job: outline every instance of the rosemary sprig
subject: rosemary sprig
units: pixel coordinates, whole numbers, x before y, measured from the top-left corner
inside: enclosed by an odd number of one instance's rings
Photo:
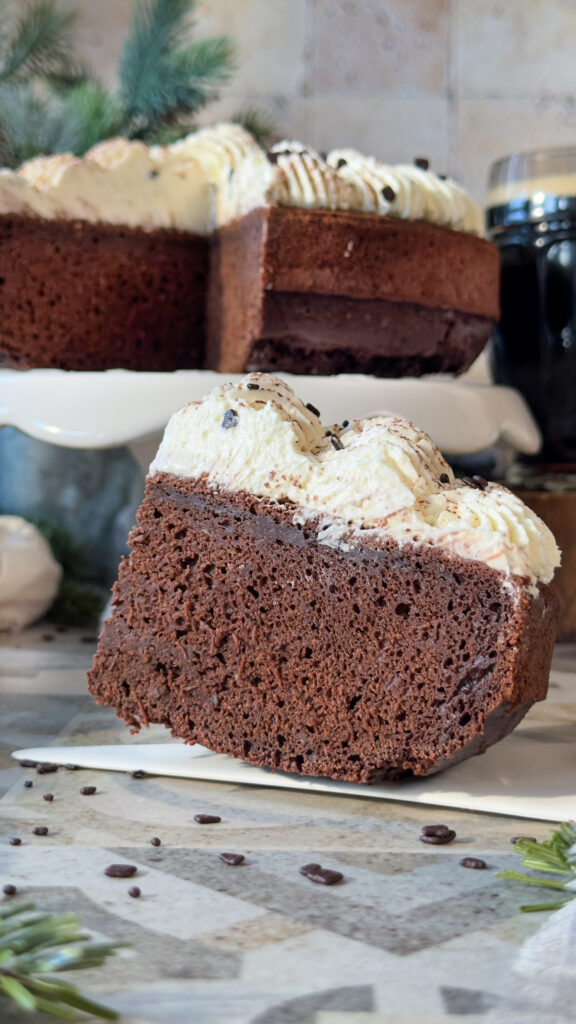
[[[498,873],[496,877],[519,881],[529,885],[563,891],[566,895],[561,899],[548,903],[524,905],[519,909],[524,912],[558,909],[576,897],[576,826],[572,823],[563,823],[552,834],[551,839],[540,842],[529,839],[519,839],[514,846],[514,851],[522,856],[522,865],[527,868],[547,874],[561,876],[557,879],[537,877],[510,870]]]
[[[86,1014],[106,1020],[117,1020],[117,1014],[112,1010],[82,995],[76,987],[53,976],[57,972],[99,967],[123,945],[118,943],[96,943],[81,931],[79,919],[75,914],[56,915],[37,911],[33,902],[0,906],[0,1019],[2,1019],[2,999],[7,998],[27,1012],[42,1012],[63,1021],[79,1021]]]

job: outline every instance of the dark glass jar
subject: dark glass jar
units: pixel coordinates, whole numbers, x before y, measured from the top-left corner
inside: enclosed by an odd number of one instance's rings
[[[576,464],[576,148],[516,155],[497,162],[492,168],[489,182],[487,220],[489,236],[499,246],[501,263],[501,319],[495,334],[492,355],[494,379],[517,388],[526,398],[542,431],[543,447],[538,457],[541,462]]]

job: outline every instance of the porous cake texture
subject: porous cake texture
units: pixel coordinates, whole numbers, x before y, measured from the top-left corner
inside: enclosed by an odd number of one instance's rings
[[[98,702],[113,705],[132,728],[160,721],[179,737],[269,768],[360,781],[395,779],[407,773],[426,775],[478,752],[505,736],[546,692],[557,610],[550,582],[560,556],[553,538],[542,522],[507,489],[477,479],[470,484],[458,481],[432,442],[411,423],[391,417],[378,417],[324,430],[315,409],[303,405],[286,384],[266,374],[250,374],[239,386],[225,385],[173,416],[149,475],[145,497],[130,539],[133,554],[121,565],[112,616],[104,626],[88,685]]]

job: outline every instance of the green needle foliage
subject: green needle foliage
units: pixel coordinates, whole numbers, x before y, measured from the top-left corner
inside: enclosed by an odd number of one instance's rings
[[[233,69],[233,47],[225,35],[196,40],[192,38],[197,0],[136,0],[131,23],[120,61],[117,90],[108,91],[74,53],[74,30],[77,14],[57,11],[54,0],[30,0],[19,17],[15,13],[17,0],[0,0],[0,93],[0,165],[14,167],[36,155],[70,151],[80,156],[99,141],[117,135],[153,142],[169,142],[192,130],[197,112],[217,96],[217,88],[229,79]]]
[[[53,976],[59,972],[100,967],[122,944],[94,942],[80,930],[80,922],[75,914],[55,915],[48,913],[37,912],[32,902],[0,906],[0,1019],[3,1019],[2,1002],[7,998],[27,1012],[41,1012],[63,1021],[79,1021],[87,1015],[106,1020],[117,1020],[117,1013],[83,996],[76,987]]]
[[[576,826],[572,823],[563,823],[552,834],[551,838],[542,842],[526,839],[519,839],[513,849],[522,856],[522,865],[527,868],[550,875],[561,876],[553,879],[539,877],[508,870],[499,873],[496,877],[514,880],[530,885],[565,892],[564,897],[553,902],[521,906],[521,911],[526,912],[557,909],[563,906],[576,896]]]

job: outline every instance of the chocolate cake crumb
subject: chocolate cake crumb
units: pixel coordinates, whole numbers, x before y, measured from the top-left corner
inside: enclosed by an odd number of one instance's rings
[[[420,169],[424,170],[428,170],[430,166],[430,162],[429,159],[422,157],[415,157],[414,160],[414,165]]]
[[[260,389],[260,385],[256,383],[252,382],[248,382],[247,385],[247,389],[252,390],[258,390]]]
[[[305,407],[314,415],[320,418],[320,413],[319,411],[312,403],[308,402]]]
[[[84,786],[79,791],[81,795],[88,796],[94,795],[97,791],[97,787],[92,785]]]
[[[54,795],[51,793],[45,793],[47,794],[43,794],[43,800],[47,802],[52,802],[54,799]]]
[[[38,826],[33,829],[33,834],[39,836],[43,836],[47,835],[49,831],[48,827],[44,826]]]
[[[151,845],[157,847],[161,846],[161,839],[158,837],[152,837],[150,841]]]
[[[333,885],[343,880],[344,875],[340,872],[335,870],[322,868],[321,865],[313,863],[305,865],[299,869],[299,872],[311,881],[323,885]]]
[[[471,857],[465,857],[460,860],[460,865],[466,868],[475,869],[486,869],[487,866],[485,861],[483,859],[469,856]]]
[[[36,765],[36,772],[39,774],[45,774],[52,773],[58,771],[58,764],[42,762]]]
[[[236,427],[238,422],[238,414],[232,409],[228,409],[225,413],[222,420],[221,425],[222,429],[230,429]]]
[[[219,858],[225,863],[232,866],[236,866],[244,862],[245,858],[243,854],[238,854],[232,853],[224,852],[219,854]]]
[[[336,450],[343,450],[344,446],[339,438],[335,435],[330,435],[330,441],[333,446]]]
[[[32,788],[33,786],[33,782],[30,780],[26,780],[24,783],[24,787],[27,788]]]
[[[396,198],[396,194],[392,187],[387,185],[382,188],[381,193],[384,199],[391,202]]]
[[[8,883],[3,886],[3,893],[7,896],[12,896],[17,893],[17,889],[15,885]]]
[[[11,837],[9,841],[10,845],[14,846],[18,846],[22,845],[22,841],[21,838],[17,837]]]
[[[421,842],[434,845],[444,845],[453,841],[456,837],[456,832],[452,830],[448,830],[439,834],[427,835],[423,834],[419,837]]]
[[[106,868],[104,873],[109,877],[116,878],[129,878],[136,874],[137,870],[137,866],[126,864],[111,864]]]
[[[141,895],[141,889],[137,886],[131,886],[128,891],[128,895],[133,898],[139,898]]]
[[[201,813],[194,816],[194,821],[200,824],[204,824],[221,823],[221,817],[216,815],[202,814]]]

